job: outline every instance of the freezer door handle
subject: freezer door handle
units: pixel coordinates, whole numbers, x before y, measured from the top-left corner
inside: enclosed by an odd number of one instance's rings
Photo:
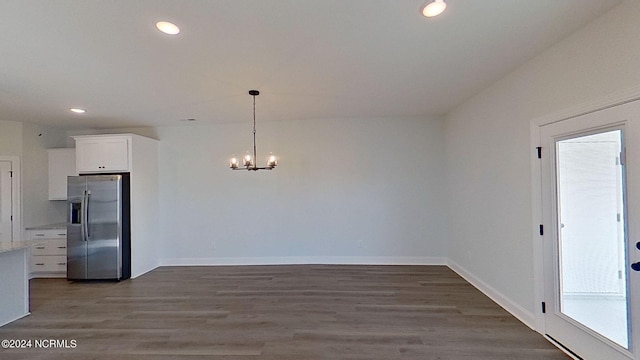
[[[89,216],[90,210],[90,205],[91,191],[87,190],[86,192],[85,199],[86,197],[85,204],[85,220],[84,224],[85,228],[86,240],[87,242],[89,240],[91,236],[90,229],[90,220]]]
[[[83,193],[81,200],[80,211],[80,225],[81,240],[85,242],[85,221],[86,223],[85,214],[85,209],[86,189]]]
[[[87,207],[87,191],[85,190],[82,197],[81,204],[81,237],[82,241],[87,241],[87,228],[88,230],[87,221],[88,216]]]

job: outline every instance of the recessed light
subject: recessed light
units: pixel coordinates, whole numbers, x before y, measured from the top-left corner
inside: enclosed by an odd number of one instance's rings
[[[74,113],[78,114],[82,114],[86,113],[86,110],[79,108],[70,108],[69,110]]]
[[[428,17],[434,17],[439,15],[446,9],[447,5],[444,1],[445,0],[434,0],[426,3],[420,8],[420,10],[423,16]]]
[[[157,29],[166,34],[172,35],[176,35],[180,32],[180,28],[176,25],[170,22],[164,21],[158,21],[156,24]]]

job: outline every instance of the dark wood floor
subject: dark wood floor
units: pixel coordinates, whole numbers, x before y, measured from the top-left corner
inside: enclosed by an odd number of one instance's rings
[[[0,359],[50,359],[81,360],[96,359],[140,360],[161,359],[267,359],[271,360],[304,359],[478,359],[568,359],[565,355],[513,317],[449,269],[441,266],[335,266],[305,265],[298,266],[184,267],[163,267],[136,279],[119,283],[105,282],[72,283],[62,279],[37,279],[31,281],[31,315],[0,328],[0,339],[46,339],[76,341],[76,348],[0,350]]]

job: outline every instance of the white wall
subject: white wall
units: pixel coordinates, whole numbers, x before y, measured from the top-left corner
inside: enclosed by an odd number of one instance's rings
[[[23,125],[21,122],[7,121],[0,120],[0,156],[22,156],[22,147]]]
[[[640,2],[626,1],[573,35],[544,52],[509,75],[464,103],[448,115],[445,125],[449,204],[449,256],[453,263],[502,295],[516,307],[521,307],[532,316],[538,308],[534,303],[534,291],[531,186],[530,164],[533,151],[530,145],[530,121],[538,117],[603,97],[609,94],[640,85]]]
[[[64,202],[59,201],[55,202],[48,200],[47,148],[65,147],[65,132],[60,129],[28,123],[0,120],[0,155],[7,156],[16,156],[20,157],[22,177],[22,226],[28,227],[65,221]]]
[[[280,156],[280,165],[273,171],[246,172],[229,170],[227,161],[232,153],[242,155],[251,145],[251,127],[250,123],[207,126],[162,127],[157,129],[160,142],[160,192],[161,232],[164,243],[163,264],[183,264],[335,262],[407,263],[442,262],[446,256],[443,122],[437,119],[326,119],[303,121],[264,123],[258,125],[258,160],[263,163],[269,150]]]
[[[23,152],[22,169],[23,201],[23,226],[27,227],[66,222],[66,201],[48,201],[48,154],[46,149],[66,147],[66,134],[64,130],[24,122],[22,142]]]

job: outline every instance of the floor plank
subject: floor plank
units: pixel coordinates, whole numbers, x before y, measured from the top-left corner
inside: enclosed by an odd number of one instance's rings
[[[31,281],[31,315],[0,328],[0,339],[47,339],[75,341],[75,348],[0,349],[0,358],[4,360],[37,359],[78,359],[159,360],[185,358],[192,360],[207,359],[249,359],[262,360],[313,359],[475,359],[568,359],[564,354],[490,300],[447,267],[431,266],[292,265],[280,266],[162,267],[136,279],[122,282],[71,282],[61,279],[35,279]]]

